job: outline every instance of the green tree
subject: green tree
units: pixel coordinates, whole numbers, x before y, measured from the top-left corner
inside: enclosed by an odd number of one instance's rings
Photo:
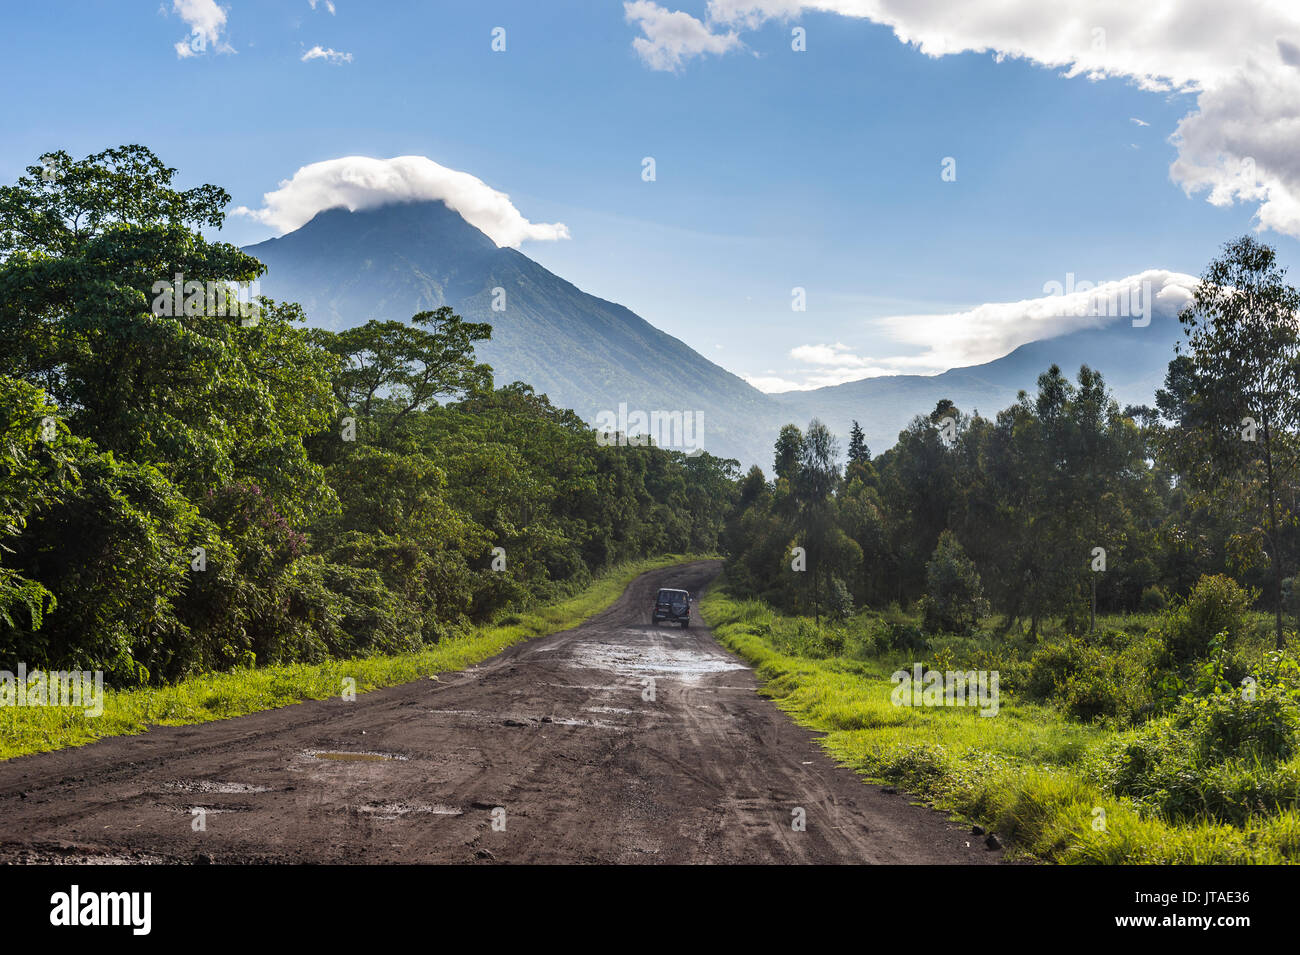
[[[794,534],[797,541],[806,548],[814,614],[819,620],[834,579],[852,575],[861,556],[859,548],[844,532],[836,520],[835,495],[841,483],[838,461],[839,450],[838,443],[825,424],[814,418],[804,433],[798,461],[798,470],[794,480],[794,495],[798,508]]]
[[[921,603],[925,626],[930,630],[962,634],[970,632],[988,609],[979,575],[974,562],[969,558],[954,534],[946,529],[941,535],[933,555],[926,565],[926,593]]]
[[[292,324],[302,319],[300,310],[262,302],[248,321],[232,304],[230,283],[252,283],[264,269],[259,262],[228,243],[207,241],[197,229],[221,227],[229,195],[211,184],[182,191],[172,185],[176,173],[143,146],[123,146],[74,161],[64,153],[51,154],[48,167],[30,166],[14,186],[0,186],[0,340],[0,372],[43,388],[73,431],[120,458],[148,462],[193,498],[226,483],[249,481],[265,486],[285,513],[302,513],[330,502],[321,471],[309,461],[302,439],[326,427],[334,411],[323,357],[312,352]],[[180,276],[182,296],[172,289]]]
[[[1297,328],[1300,291],[1287,283],[1274,249],[1247,236],[1228,244],[1202,275],[1191,304],[1179,315],[1187,334],[1191,360],[1171,370],[1182,386],[1166,399],[1166,408],[1183,413],[1182,430],[1196,432],[1199,445],[1208,452],[1214,469],[1200,469],[1197,476],[1220,494],[1249,499],[1256,507],[1255,527],[1271,563],[1276,642],[1279,649],[1284,645],[1282,583],[1283,577],[1283,531],[1296,520],[1291,504],[1297,464],[1297,432],[1300,427],[1300,335]]]
[[[869,462],[871,457],[863,431],[857,420],[853,420],[850,435],[850,439],[847,454],[848,464],[858,464]]]
[[[490,324],[465,322],[447,306],[413,315],[410,323],[372,320],[363,325],[336,333],[313,331],[314,341],[339,359],[340,369],[333,377],[334,392],[340,403],[367,422],[375,425],[383,435],[403,422],[412,413],[430,408],[440,398],[459,398],[472,391],[491,386],[490,367],[474,362],[474,344],[491,338]]]

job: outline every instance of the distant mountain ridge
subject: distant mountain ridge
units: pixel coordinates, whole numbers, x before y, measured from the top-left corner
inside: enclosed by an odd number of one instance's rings
[[[478,347],[479,359],[492,365],[498,385],[521,379],[592,424],[620,411],[703,413],[703,449],[771,470],[772,445],[782,424],[820,418],[842,437],[858,419],[874,452],[885,451],[914,416],[930,412],[942,397],[989,417],[1015,401],[1019,389],[1033,389],[1038,375],[1054,362],[1072,376],[1084,362],[1101,371],[1122,402],[1149,403],[1162,378],[1180,331],[1176,319],[1158,313],[1147,328],[1133,328],[1126,318],[1107,326],[1024,345],[1000,359],[935,375],[877,377],[809,391],[767,395],[620,305],[586,293],[513,248],[502,248],[438,200],[394,204],[354,212],[340,207],[322,211],[299,229],[244,249],[268,265],[261,291],[278,299],[300,302],[313,325],[336,330],[374,319],[408,320],[414,313],[448,304],[467,319],[493,325],[492,340]],[[504,297],[504,311],[491,307]]]
[[[896,443],[898,431],[917,415],[930,413],[941,399],[950,398],[965,413],[979,412],[988,419],[1015,402],[1020,389],[1034,394],[1038,376],[1055,363],[1073,380],[1083,364],[1100,371],[1119,404],[1154,404],[1154,392],[1162,386],[1169,361],[1175,356],[1175,344],[1183,338],[1182,327],[1171,310],[1159,309],[1146,327],[1134,327],[1127,318],[1100,329],[1088,329],[1020,346],[1006,356],[984,364],[957,368],[934,376],[890,376],[865,379],[809,391],[784,393],[775,396],[796,419],[820,416],[838,432],[848,430],[839,421],[859,419],[872,452],[879,453]]]

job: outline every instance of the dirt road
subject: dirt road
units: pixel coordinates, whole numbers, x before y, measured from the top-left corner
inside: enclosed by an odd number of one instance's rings
[[[206,725],[154,729],[146,734],[0,763],[0,862],[66,862],[585,863],[991,863],[1001,856],[937,813],[916,807],[836,766],[807,732],[757,694],[753,672],[717,644],[706,628],[653,627],[647,622],[654,590],[664,585],[700,592],[719,570],[716,562],[697,562],[642,575],[610,609],[575,629],[515,647],[468,671],[364,694],[356,699],[312,702]]]

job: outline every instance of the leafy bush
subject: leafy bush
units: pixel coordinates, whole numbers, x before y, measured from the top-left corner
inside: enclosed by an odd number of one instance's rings
[[[1122,631],[1107,630],[1088,638],[1071,637],[1059,643],[1045,645],[1030,658],[1023,689],[1028,698],[1060,706],[1069,716],[1084,722],[1107,720],[1123,724],[1131,724],[1151,714],[1157,706],[1156,692],[1163,646],[1156,636],[1136,638]]]
[[[1300,725],[1300,710],[1293,699],[1274,688],[1267,688],[1251,693],[1221,694],[1189,702],[1177,715],[1176,724],[1190,730],[1196,742],[1198,753],[1206,762],[1229,758],[1246,758],[1263,762],[1274,762],[1290,758],[1296,752],[1297,730]]]
[[[1295,759],[1300,728],[1300,704],[1282,688],[1264,686],[1253,694],[1223,693],[1204,698],[1186,697],[1170,715],[1109,741],[1096,753],[1093,770],[1103,785],[1116,795],[1129,796],[1175,820],[1204,816],[1239,825],[1256,814],[1300,806],[1300,768]]]
[[[924,652],[930,648],[930,642],[925,632],[918,626],[905,622],[890,622],[888,628],[887,645],[889,649],[905,651],[914,653]]]
[[[1203,575],[1186,600],[1171,608],[1166,614],[1161,627],[1169,650],[1175,662],[1180,664],[1204,657],[1208,654],[1213,640],[1220,634],[1224,635],[1224,647],[1231,647],[1243,637],[1249,627],[1248,612],[1253,597],[1232,579],[1223,575]]]
[[[11,617],[13,624],[0,624],[0,669],[14,670],[20,661],[30,668],[103,669],[118,683],[135,683],[141,666],[150,671],[165,671],[176,657],[189,654],[190,633],[177,613],[191,578],[191,548],[202,545],[217,555],[219,546],[194,506],[154,467],[116,461],[111,454],[88,453],[73,460],[78,478],[57,493],[56,504],[31,515],[22,531],[9,546],[9,561],[21,575],[39,581],[53,596],[55,608],[41,619]]]
[[[840,655],[844,651],[845,635],[841,629],[827,625],[819,625],[814,621],[804,617],[797,619],[793,627],[786,626],[780,633],[782,637],[777,641],[782,650],[793,655],[805,656],[816,659],[823,659]]]
[[[1282,581],[1283,605],[1285,611],[1294,617],[1300,616],[1300,580],[1293,576],[1286,578]]]
[[[1166,609],[1168,602],[1167,593],[1158,585],[1152,585],[1143,589],[1139,602],[1140,610],[1144,613],[1156,613]]]

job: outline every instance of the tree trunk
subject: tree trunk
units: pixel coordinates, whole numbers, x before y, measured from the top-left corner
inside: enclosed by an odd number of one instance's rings
[[[1097,599],[1096,572],[1094,572],[1091,579],[1091,608],[1090,633],[1095,632],[1096,613]]]

